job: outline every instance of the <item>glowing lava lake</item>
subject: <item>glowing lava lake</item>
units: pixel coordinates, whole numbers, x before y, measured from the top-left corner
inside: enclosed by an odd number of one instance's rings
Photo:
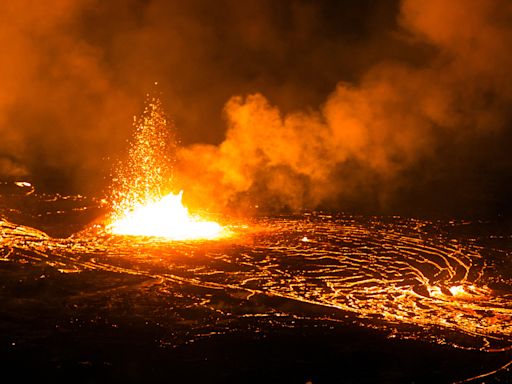
[[[172,150],[176,143],[157,101],[149,103],[136,125],[127,160],[115,171],[108,213],[103,199],[45,194],[27,182],[0,182],[0,358],[4,374],[24,380],[83,382],[290,383],[447,383],[477,382],[496,383],[512,381],[508,368],[512,363],[512,231],[502,223],[454,220],[446,221],[391,217],[370,217],[318,212],[254,218],[241,225],[221,224],[190,213],[182,203],[182,194],[167,189],[164,181],[172,179]],[[89,224],[107,213],[103,223]]]
[[[251,231],[239,227],[234,236],[214,241],[166,241],[157,237],[116,236],[96,226],[85,226],[102,211],[101,201],[81,196],[44,195],[28,184],[1,183],[0,234],[1,355],[4,372],[12,372],[22,379],[35,373],[22,367],[33,366],[39,378],[80,382],[176,380],[190,382],[268,382],[451,383],[499,370],[511,360],[512,303],[511,234],[490,222],[440,221],[314,213],[291,216],[262,217],[248,222]],[[485,378],[485,382],[505,382],[511,377],[505,368]]]

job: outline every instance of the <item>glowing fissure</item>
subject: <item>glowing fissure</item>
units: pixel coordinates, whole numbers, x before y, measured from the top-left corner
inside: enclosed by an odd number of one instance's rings
[[[213,239],[224,236],[227,232],[217,223],[205,220],[197,215],[191,215],[186,207],[182,203],[183,190],[176,194],[166,191],[167,184],[172,181],[172,167],[175,156],[176,144],[172,125],[164,113],[159,99],[154,97],[148,97],[145,109],[141,117],[135,121],[135,130],[133,139],[130,146],[128,160],[118,166],[115,173],[113,187],[111,192],[113,211],[110,222],[106,228],[111,233],[120,235],[164,237],[171,240]]]

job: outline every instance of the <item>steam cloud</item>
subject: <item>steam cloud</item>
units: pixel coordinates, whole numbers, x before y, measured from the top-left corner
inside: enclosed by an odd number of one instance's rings
[[[157,80],[185,145],[180,154],[175,179],[185,191],[184,198],[198,206],[246,208],[256,206],[296,209],[318,207],[395,212],[418,205],[427,211],[436,208],[464,212],[479,205],[491,211],[501,210],[512,189],[508,179],[512,166],[507,143],[511,143],[512,53],[512,7],[507,0],[441,1],[366,2],[294,1],[208,1],[172,2],[162,0],[106,2],[93,0],[40,2],[27,0],[0,3],[0,31],[2,88],[0,92],[0,173],[4,176],[28,176],[44,184],[67,182],[74,189],[97,193],[104,185],[112,160],[125,150],[133,116],[139,113],[146,93]],[[224,122],[218,118],[225,100]]]

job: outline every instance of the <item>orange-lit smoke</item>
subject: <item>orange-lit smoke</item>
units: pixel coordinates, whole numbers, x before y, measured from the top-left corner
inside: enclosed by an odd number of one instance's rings
[[[379,205],[386,205],[393,197],[395,190],[415,181],[411,178],[429,177],[429,170],[417,171],[411,176],[406,173],[425,160],[435,162],[437,153],[460,151],[460,147],[473,145],[483,136],[502,135],[511,116],[504,111],[512,101],[512,55],[508,47],[512,46],[512,5],[505,1],[447,1],[438,0],[423,2],[410,0],[402,2],[399,18],[402,28],[402,38],[426,46],[435,52],[425,62],[415,65],[396,62],[383,62],[370,69],[356,86],[341,82],[319,110],[282,113],[259,92],[245,97],[235,96],[224,106],[228,128],[226,138],[219,146],[197,145],[181,150],[182,177],[188,191],[197,197],[206,194],[225,204],[249,200],[253,203],[264,202],[274,207],[298,208],[316,206],[334,196],[352,199],[372,188]],[[451,145],[451,149],[444,149],[441,145]]]
[[[105,163],[108,153],[115,153],[125,146],[124,140],[130,129],[130,121],[133,115],[129,113],[137,101],[116,83],[107,69],[104,52],[81,34],[79,25],[84,12],[89,11],[94,4],[87,0],[53,0],[49,2],[30,0],[0,2],[0,44],[2,52],[0,59],[0,77],[2,85],[0,92],[0,177],[25,176],[37,179],[56,180],[64,190],[70,187],[67,183],[85,186],[99,185],[96,178],[101,178],[109,168]]]
[[[453,190],[468,188],[468,201],[478,200],[484,192],[500,193],[501,183],[512,164],[503,144],[511,141],[512,57],[512,7],[507,0],[401,1],[399,9],[391,2],[307,2],[301,1],[277,2],[269,0],[169,1],[160,0],[113,2],[94,0],[54,0],[50,3],[29,0],[0,3],[0,77],[0,176],[23,175],[73,183],[87,192],[99,192],[114,159],[125,149],[133,115],[138,115],[145,95],[155,81],[159,81],[165,104],[186,147],[180,152],[176,178],[186,192],[183,199],[196,200],[195,206],[234,207],[265,205],[271,208],[329,206],[379,207],[409,205],[408,195],[440,202],[465,202],[466,196],[455,195]],[[224,105],[225,124],[218,117]]]

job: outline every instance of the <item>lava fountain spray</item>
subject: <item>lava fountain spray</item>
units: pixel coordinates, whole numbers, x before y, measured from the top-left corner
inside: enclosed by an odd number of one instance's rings
[[[130,144],[127,160],[119,164],[114,173],[111,191],[112,206],[113,210],[107,230],[113,234],[139,236],[155,236],[175,240],[213,239],[225,236],[227,232],[218,223],[205,220],[199,216],[189,214],[188,210],[182,203],[183,190],[176,194],[171,191],[173,165],[177,146],[177,142],[173,124],[165,114],[161,102],[157,97],[148,95],[144,111],[140,117],[134,120],[134,134]]]

